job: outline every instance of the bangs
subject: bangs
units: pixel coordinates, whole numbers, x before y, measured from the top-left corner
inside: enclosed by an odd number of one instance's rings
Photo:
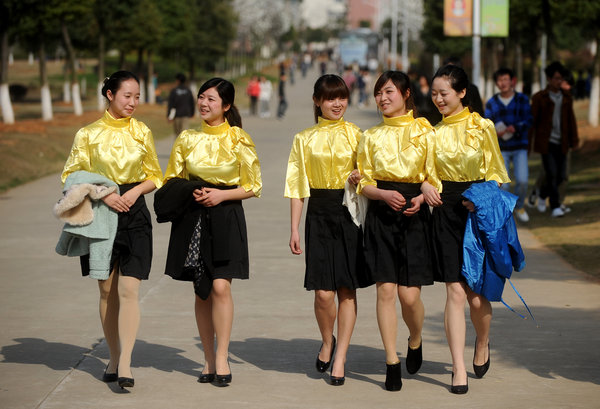
[[[334,75],[328,75],[324,77],[320,84],[315,84],[314,96],[316,100],[320,101],[325,100],[330,100],[338,98],[349,99],[349,91],[343,79],[338,76]]]

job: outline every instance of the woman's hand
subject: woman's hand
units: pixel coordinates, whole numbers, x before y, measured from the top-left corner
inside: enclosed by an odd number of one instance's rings
[[[135,203],[141,194],[140,190],[134,187],[123,194],[121,197],[127,205],[129,209]]]
[[[406,205],[406,201],[403,195],[398,192],[394,190],[382,190],[381,192],[382,198],[385,202],[391,208],[395,211],[399,211]]]
[[[424,203],[424,199],[423,194],[421,194],[411,199],[411,207],[406,209],[403,213],[403,214],[407,216],[412,216],[419,212],[420,209],[422,204]]]
[[[299,232],[297,231],[292,231],[290,238],[289,246],[293,255],[298,255],[302,254],[302,250],[300,244],[300,239]]]
[[[425,201],[429,206],[435,207],[439,206],[443,204],[441,197],[437,189],[427,181],[424,181],[421,186],[421,190]]]
[[[362,177],[358,170],[356,169],[354,169],[350,174],[348,178],[348,180],[351,184],[355,185],[359,183]]]
[[[197,189],[193,191],[194,198],[198,203],[206,207],[213,207],[221,203],[227,199],[227,191],[216,188],[210,188],[206,187],[201,189]]]
[[[105,202],[104,203],[114,210],[118,212],[128,212],[130,207],[127,202],[123,197],[118,194],[113,192],[101,199]]]
[[[473,212],[475,211],[475,207],[474,203],[468,200],[462,200],[462,204],[467,208],[469,212]]]

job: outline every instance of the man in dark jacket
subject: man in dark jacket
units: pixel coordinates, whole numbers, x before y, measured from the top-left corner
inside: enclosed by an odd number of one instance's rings
[[[570,93],[564,91],[561,87],[566,70],[560,62],[553,62],[545,68],[548,85],[545,89],[535,94],[532,98],[532,106],[533,124],[531,129],[530,140],[533,144],[533,150],[541,154],[546,180],[539,193],[538,210],[542,212],[546,211],[546,198],[549,198],[553,218],[564,216],[565,212],[560,206],[558,185],[566,179],[566,168],[567,154],[569,150],[578,147],[579,141],[576,121],[573,109],[573,99]]]
[[[173,123],[175,138],[184,130],[189,128],[189,118],[194,116],[195,110],[195,100],[189,88],[185,85],[186,79],[185,75],[181,73],[176,74],[177,86],[171,90],[168,101],[167,115],[169,122]]]

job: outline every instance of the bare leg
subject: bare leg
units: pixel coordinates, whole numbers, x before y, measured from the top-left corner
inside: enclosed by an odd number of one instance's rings
[[[397,332],[396,293],[397,284],[393,283],[376,282],[377,293],[376,310],[378,324],[380,332],[386,355],[386,364],[395,364],[399,361],[396,348]]]
[[[131,357],[140,323],[140,313],[138,297],[141,280],[134,277],[120,275],[118,280],[119,312],[118,325],[121,353],[119,361],[119,377],[132,377],[130,365],[131,365]]]
[[[410,338],[409,347],[416,349],[421,345],[421,338],[425,312],[423,303],[421,299],[421,286],[398,286],[398,297],[399,297],[402,309],[402,317],[409,330]]]
[[[347,352],[356,320],[357,312],[357,308],[356,291],[343,287],[337,290],[339,307],[338,314],[338,340],[331,375],[342,378],[345,374],[344,369]]]
[[[104,334],[109,350],[109,363],[106,372],[112,374],[116,373],[119,361],[120,353],[118,322],[119,306],[118,287],[118,268],[114,269],[117,271],[113,271],[107,280],[98,280],[100,294],[99,309],[102,326]]]
[[[466,299],[466,292],[464,284],[460,282],[453,282],[451,283],[446,283],[447,295],[447,299],[445,309],[445,316],[444,320],[445,324],[446,334],[452,358],[454,376],[453,385],[463,385],[467,384],[467,375],[464,360],[464,354],[466,331],[465,313],[464,311]]]
[[[215,352],[214,348],[215,342],[215,333],[212,316],[212,298],[211,294],[205,301],[196,295],[195,298],[195,313],[196,321],[204,353],[205,363],[202,373],[207,374],[215,373]]]
[[[321,335],[322,339],[323,345],[319,354],[319,359],[324,362],[329,362],[333,340],[333,332],[336,316],[335,293],[334,291],[321,290],[315,290],[314,308],[315,314]]]
[[[467,297],[470,307],[470,312],[471,320],[474,326],[477,336],[476,354],[474,358],[474,363],[477,365],[484,365],[488,357],[488,347],[489,337],[492,315],[492,307],[490,302],[484,297],[475,293],[469,288],[467,288]]]
[[[214,279],[211,292],[212,306],[212,323],[216,334],[217,346],[215,358],[215,365],[216,373],[222,375],[230,374],[230,370],[228,360],[228,350],[232,328],[234,312],[234,306],[231,291],[231,279]]]

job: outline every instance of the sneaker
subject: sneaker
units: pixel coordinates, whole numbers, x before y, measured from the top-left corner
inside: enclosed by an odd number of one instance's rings
[[[536,207],[536,203],[538,199],[537,192],[538,191],[534,190],[525,201],[525,203],[528,207],[532,208]]]
[[[561,204],[560,207],[561,210],[566,214],[566,213],[570,213],[572,209],[563,204]]]
[[[537,203],[537,208],[539,212],[544,213],[546,210],[546,203],[545,199],[542,199],[540,198]]]
[[[559,207],[552,209],[551,217],[561,217],[565,215],[565,212]]]
[[[520,208],[515,211],[515,215],[517,219],[518,220],[523,223],[527,223],[529,221],[529,217],[525,209],[524,208]]]

